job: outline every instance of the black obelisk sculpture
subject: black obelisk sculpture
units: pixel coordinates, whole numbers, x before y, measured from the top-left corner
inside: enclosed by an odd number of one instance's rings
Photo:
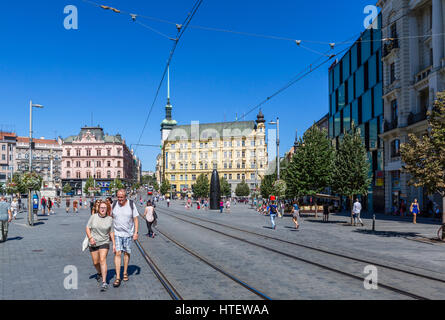
[[[210,209],[213,210],[219,210],[220,208],[220,196],[221,198],[220,191],[220,187],[219,176],[217,170],[213,170],[213,171],[210,183]]]

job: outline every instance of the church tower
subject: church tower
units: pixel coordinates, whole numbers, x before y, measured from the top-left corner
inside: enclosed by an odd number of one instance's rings
[[[173,120],[172,117],[172,106],[170,103],[170,88],[169,73],[169,69],[168,67],[167,93],[167,103],[165,107],[165,118],[161,123],[161,145],[163,145],[165,140],[167,139],[169,135],[173,128],[177,125],[177,121]]]

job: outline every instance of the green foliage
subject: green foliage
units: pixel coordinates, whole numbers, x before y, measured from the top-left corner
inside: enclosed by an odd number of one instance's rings
[[[236,196],[241,197],[248,197],[250,194],[250,189],[247,183],[246,183],[244,179],[242,182],[237,185],[235,192]]]
[[[226,197],[230,197],[231,195],[231,186],[228,182],[223,176],[221,179],[220,177],[220,187],[221,195]]]
[[[333,191],[339,194],[346,195],[351,199],[356,195],[366,195],[372,179],[369,175],[370,165],[367,159],[366,149],[362,140],[360,130],[354,127],[353,123],[351,133],[345,133],[336,153],[334,164],[332,186]]]
[[[285,197],[286,193],[287,186],[285,181],[283,180],[278,180],[273,183],[273,190],[274,195],[275,195],[281,199]]]
[[[19,180],[20,188],[23,188],[23,190],[39,191],[41,187],[43,179],[41,176],[34,172],[26,172],[22,174],[18,180]]]
[[[161,185],[160,189],[160,193],[163,195],[167,195],[165,194],[169,193],[171,186],[167,179],[164,179],[164,180]]]
[[[204,174],[200,174],[202,175],[199,175],[194,185],[192,186],[193,192],[195,196],[200,198],[207,197],[209,196],[210,188],[209,180],[208,177]]]
[[[260,189],[262,197],[262,198],[267,199],[274,193],[273,187],[273,183],[274,183],[276,179],[276,175],[274,174],[272,175],[268,175],[263,178],[261,182]]]
[[[67,183],[63,186],[62,190],[65,194],[70,193],[72,190],[71,186],[69,186],[71,185]]]
[[[109,187],[112,192],[114,193],[121,189],[123,189],[125,188],[123,183],[118,179],[116,178],[111,182]]]
[[[314,195],[323,191],[331,184],[332,171],[334,158],[334,150],[329,139],[328,139],[326,130],[320,130],[317,126],[313,126],[306,131],[302,139],[300,138],[299,145],[292,159],[283,172],[283,178],[287,186],[286,196],[290,198],[296,198],[308,195]]]
[[[429,132],[426,132],[421,139],[410,133],[408,142],[401,145],[401,156],[404,163],[404,168],[410,175],[410,179],[408,183],[416,187],[423,187],[430,194],[439,193],[443,198],[443,222],[445,225],[445,91],[437,93],[437,99],[434,104],[432,111],[428,115]]]
[[[94,193],[96,194],[99,192],[93,192],[89,191],[89,188],[95,188],[96,186],[92,177],[91,177],[89,178],[88,178],[85,184],[84,189],[84,194],[90,194]]]

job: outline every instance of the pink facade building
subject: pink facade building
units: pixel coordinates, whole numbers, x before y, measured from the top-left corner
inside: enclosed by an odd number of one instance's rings
[[[103,194],[109,190],[109,184],[116,178],[128,184],[139,181],[138,172],[140,172],[140,162],[129,149],[122,138],[120,134],[112,135],[106,135],[101,127],[90,127],[84,126],[78,135],[67,137],[63,142],[62,165],[62,184],[70,184],[75,195],[79,195],[83,193],[83,188],[88,178],[93,177],[99,185]]]

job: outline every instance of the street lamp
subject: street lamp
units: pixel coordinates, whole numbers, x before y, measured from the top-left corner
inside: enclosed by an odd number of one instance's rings
[[[279,146],[280,141],[279,138],[279,119],[278,116],[276,122],[272,121],[269,122],[270,125],[276,125],[277,127],[277,137],[276,141],[277,153],[277,180],[280,180],[280,163]]]
[[[32,132],[33,134],[32,127],[32,108],[45,108],[41,105],[32,103],[32,100],[30,100],[29,109],[30,114],[29,129],[29,172],[32,173]],[[31,199],[31,190],[28,190],[28,222],[31,226],[34,224],[33,221],[32,204]]]

